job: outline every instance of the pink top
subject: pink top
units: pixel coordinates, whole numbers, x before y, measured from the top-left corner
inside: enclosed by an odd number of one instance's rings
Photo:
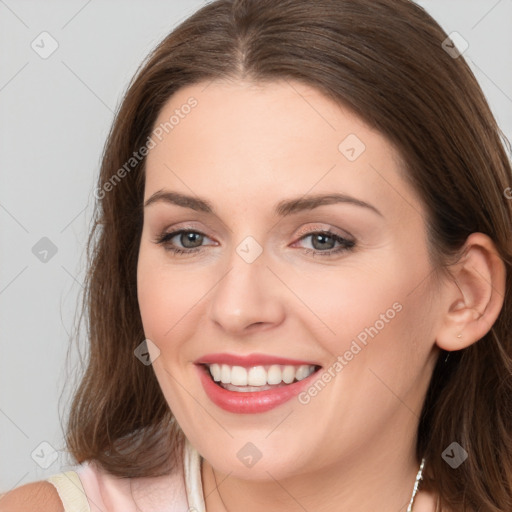
[[[170,475],[158,477],[130,478],[119,478],[108,473],[93,461],[82,464],[76,470],[58,474],[46,479],[56,487],[66,512],[205,512],[201,478],[201,456],[186,439],[184,449],[183,467]]]

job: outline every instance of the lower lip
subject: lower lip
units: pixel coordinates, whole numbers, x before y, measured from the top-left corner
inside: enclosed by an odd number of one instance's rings
[[[294,383],[263,391],[249,392],[239,392],[227,390],[216,384],[209,375],[209,370],[201,365],[197,365],[201,382],[206,393],[212,402],[224,410],[235,413],[244,414],[250,414],[266,412],[290,400],[299,394],[303,388],[307,387],[311,380],[318,372],[315,372],[306,378]]]

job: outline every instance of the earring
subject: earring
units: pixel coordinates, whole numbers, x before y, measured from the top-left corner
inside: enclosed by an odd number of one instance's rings
[[[462,338],[462,334],[458,334],[457,337],[457,338],[461,339],[459,338]]]
[[[444,361],[444,363],[446,363],[450,355],[450,353],[449,351]]]

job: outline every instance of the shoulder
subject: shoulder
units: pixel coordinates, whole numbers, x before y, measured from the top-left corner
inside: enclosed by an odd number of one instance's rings
[[[37,482],[29,483],[16,488],[4,494],[0,499],[0,512],[26,512],[32,510],[37,510],[41,512],[64,512],[64,507],[62,502],[54,485],[46,481],[39,481]]]

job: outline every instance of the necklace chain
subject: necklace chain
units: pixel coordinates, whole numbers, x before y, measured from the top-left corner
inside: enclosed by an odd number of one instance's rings
[[[413,512],[413,508],[414,500],[418,490],[420,482],[423,477],[423,471],[425,463],[425,458],[423,458],[420,465],[418,472],[416,476],[412,494],[410,501],[407,508],[407,512]],[[227,508],[225,505],[221,495],[220,494],[216,477],[213,467],[211,467],[215,482],[216,488],[224,508],[227,512]]]
[[[412,509],[413,505],[416,494],[417,493],[420,481],[423,477],[423,471],[425,463],[425,458],[423,458],[421,462],[419,470],[416,477],[413,489],[413,492],[407,510],[407,512],[412,512],[413,508]]]
[[[407,508],[407,512],[413,512],[413,506],[414,500],[418,490],[420,482],[423,477],[423,471],[425,463],[425,458],[423,458],[420,465],[419,470],[416,476],[412,494],[410,501]],[[216,476],[212,466],[211,468],[218,494],[225,509],[227,512],[227,507],[226,507],[222,497],[220,494],[216,477]],[[136,507],[137,511],[142,512],[135,501],[133,494],[131,483],[131,478],[130,480],[130,492],[133,500]]]

